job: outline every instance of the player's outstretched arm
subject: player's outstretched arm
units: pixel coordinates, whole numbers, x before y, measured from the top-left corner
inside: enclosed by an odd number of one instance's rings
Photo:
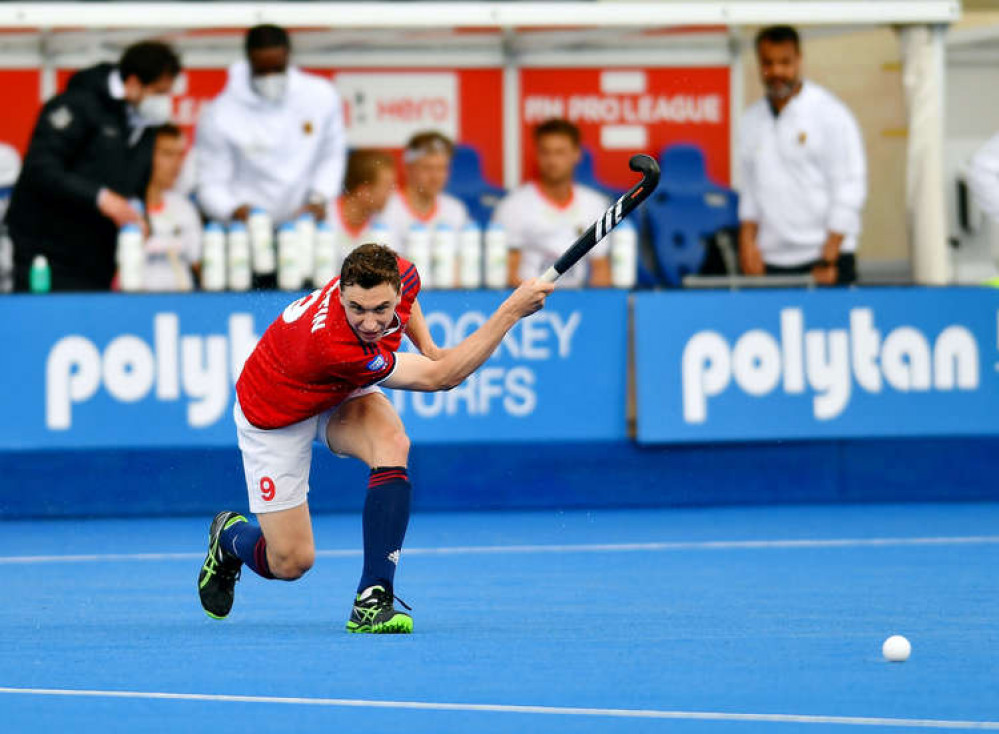
[[[554,290],[554,285],[535,279],[530,279],[522,284],[509,296],[483,325],[459,344],[448,350],[440,360],[434,361],[423,356],[409,353],[397,353],[397,364],[391,375],[382,383],[386,387],[428,392],[451,389],[457,386],[487,360],[507,333],[520,319],[537,311],[543,307],[547,296]]]
[[[412,311],[405,332],[421,354],[433,360],[440,359],[443,355],[444,351],[437,346],[434,341],[427,325],[418,300],[413,303]]]

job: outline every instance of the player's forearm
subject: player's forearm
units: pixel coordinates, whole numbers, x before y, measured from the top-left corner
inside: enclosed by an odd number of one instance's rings
[[[756,239],[758,231],[758,223],[755,221],[741,221],[739,231],[739,246],[742,251],[756,248]]]
[[[406,334],[421,353],[432,359],[437,359],[440,351],[434,341],[427,325],[418,300],[413,305],[411,316],[406,328]]]
[[[823,259],[829,262],[835,262],[839,255],[844,236],[841,232],[830,231],[824,244],[822,253]]]
[[[436,364],[435,384],[430,390],[448,390],[457,386],[476,370],[490,357],[504,337],[517,322],[519,317],[514,309],[506,301],[480,328],[456,346],[447,351],[446,355]]]

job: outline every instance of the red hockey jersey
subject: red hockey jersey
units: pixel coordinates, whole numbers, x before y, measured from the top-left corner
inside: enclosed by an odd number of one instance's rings
[[[420,287],[420,279],[414,265],[400,257],[401,298],[391,327],[378,342],[371,344],[362,341],[349,325],[340,297],[339,278],[334,278],[322,288],[290,304],[269,327],[246,362],[236,385],[236,391],[242,411],[250,423],[260,428],[270,429],[283,427],[320,413],[339,404],[354,390],[380,382],[390,375],[396,364],[396,354]]]

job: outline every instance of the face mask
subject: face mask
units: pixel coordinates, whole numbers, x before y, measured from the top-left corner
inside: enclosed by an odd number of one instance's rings
[[[172,100],[170,94],[152,94],[142,98],[136,107],[136,111],[148,125],[160,125],[169,121],[172,113]]]
[[[284,96],[287,88],[287,73],[282,72],[252,77],[251,84],[256,93],[268,101],[275,103],[279,102]]]

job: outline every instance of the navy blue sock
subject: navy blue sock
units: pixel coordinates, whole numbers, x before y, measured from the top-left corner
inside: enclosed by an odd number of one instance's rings
[[[266,541],[259,526],[247,522],[236,522],[221,533],[220,542],[224,550],[239,557],[245,565],[262,577],[268,579],[275,579],[269,568],[266,553]]]
[[[371,470],[362,521],[364,544],[364,560],[362,576],[358,586],[358,593],[372,585],[381,585],[391,592],[395,572],[409,520],[411,499],[411,486],[405,467],[377,467]]]

